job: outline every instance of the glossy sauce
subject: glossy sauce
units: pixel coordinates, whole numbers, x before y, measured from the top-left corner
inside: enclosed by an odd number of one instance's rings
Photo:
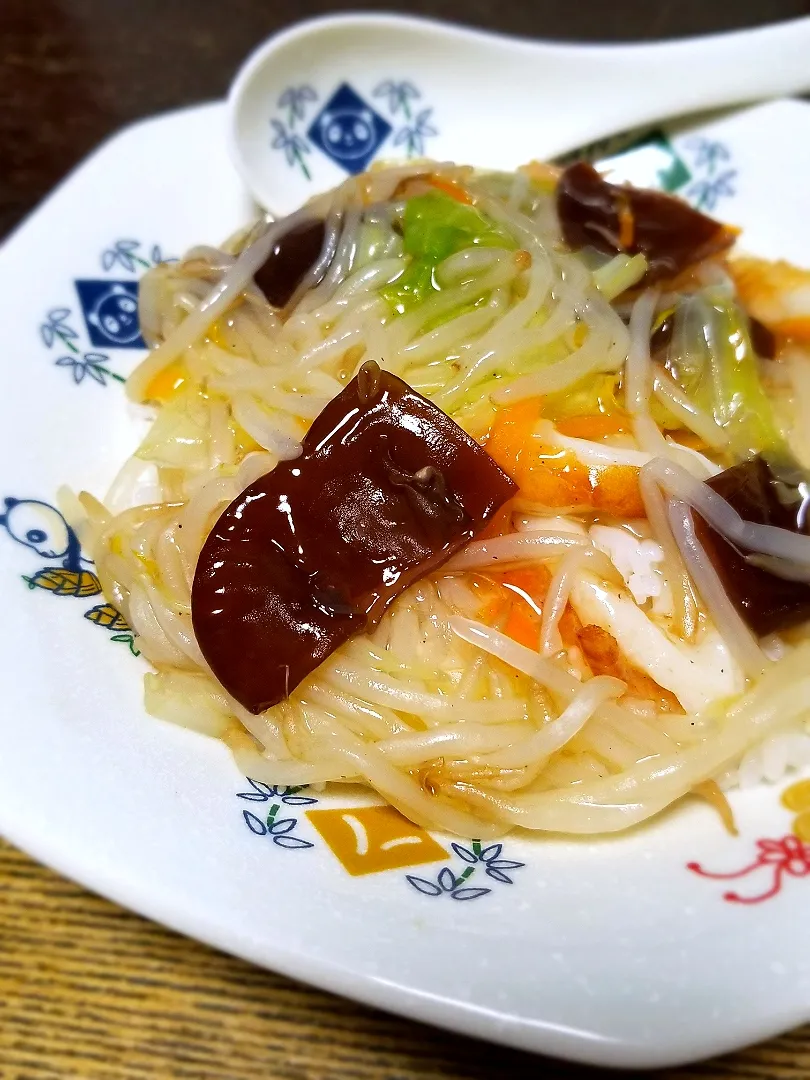
[[[697,537],[703,545],[729,597],[751,630],[760,636],[786,629],[810,619],[810,585],[785,579],[746,561],[744,553],[720,535],[696,513],[695,522]],[[754,523],[771,525],[797,533],[810,534],[806,502],[795,488],[780,484],[764,460],[758,456],[721,473],[706,483],[734,507],[743,519]]]
[[[255,282],[270,304],[278,308],[286,307],[302,280],[316,262],[322,250],[325,238],[325,224],[322,219],[312,218],[296,225],[280,236],[271,250],[265,262],[254,275]]]
[[[605,253],[645,254],[649,268],[641,284],[646,285],[675,276],[704,259],[720,254],[733,244],[736,234],[733,230],[695,210],[682,201],[664,193],[607,183],[590,163],[578,162],[567,168],[560,178],[557,190],[557,210],[565,242],[574,250],[591,247]]]
[[[192,592],[193,627],[203,653],[220,683],[254,714],[280,702],[339,645],[376,623],[393,600],[414,581],[436,568],[479,531],[517,488],[493,460],[443,412],[391,374],[367,363],[358,375],[314,420],[296,460],[284,462],[246,489],[222,514],[206,541],[198,562]]]
[[[755,353],[762,359],[774,359],[777,353],[777,342],[774,334],[756,318],[748,316],[750,343]],[[651,335],[650,342],[651,355],[653,360],[663,363],[667,361],[674,331],[675,315],[673,311],[667,315],[656,328]]]

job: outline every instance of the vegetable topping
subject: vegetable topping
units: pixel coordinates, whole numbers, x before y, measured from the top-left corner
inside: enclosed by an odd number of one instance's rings
[[[707,552],[728,595],[749,627],[760,636],[794,626],[810,618],[810,584],[778,576],[719,534],[696,513],[695,522],[697,536]],[[808,515],[808,494],[804,483],[796,486],[782,482],[760,456],[726,470],[706,483],[724,498],[747,522],[773,526],[795,533],[810,534]]]
[[[298,458],[281,463],[246,489],[221,515],[204,545],[196,569],[192,597],[193,626],[200,648],[218,679],[242,705],[255,714],[282,700],[341,643],[377,622],[390,603],[409,585],[445,561],[484,526],[516,488],[493,460],[442,411],[371,361],[313,422]]]
[[[726,251],[734,242],[737,234],[734,230],[695,210],[684,202],[660,192],[610,184],[589,163],[579,162],[567,168],[560,179],[557,191],[557,209],[565,241],[573,249],[591,247],[606,253],[644,254],[649,267],[643,281],[645,285],[675,276],[697,263]]]

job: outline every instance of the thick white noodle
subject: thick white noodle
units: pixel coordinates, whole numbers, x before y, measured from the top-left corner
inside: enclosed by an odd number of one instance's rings
[[[696,534],[691,510],[687,504],[676,499],[670,499],[668,506],[668,514],[671,528],[681,554],[703,600],[732,652],[749,678],[757,678],[762,674],[768,663],[754,636],[743,621],[727,594],[717,573]]]
[[[516,535],[512,534],[487,540],[471,542],[445,565],[444,570],[448,572],[466,571],[484,568],[499,563],[506,565],[513,562],[551,559],[564,554],[572,548],[587,547],[590,542],[587,538],[569,534],[542,533],[538,534],[528,532]]]
[[[539,649],[542,655],[549,656],[559,651],[561,645],[557,628],[566,606],[574,580],[586,560],[589,549],[585,546],[572,548],[562,559],[551,580],[544,603],[540,630]]]
[[[302,210],[268,226],[262,235],[253,242],[226,271],[199,306],[182,321],[168,338],[159,344],[127,380],[127,393],[134,401],[142,401],[152,379],[191,346],[229,306],[250,281],[266,260],[273,246],[281,236],[310,215],[309,211]]]
[[[146,685],[149,711],[227,741],[241,770],[270,784],[361,783],[427,827],[488,838],[516,825],[578,833],[608,831],[645,819],[704,779],[736,768],[743,753],[771,728],[792,737],[804,720],[809,648],[768,642],[769,661],[728,611],[695,541],[691,507],[740,545],[743,535],[760,563],[801,581],[810,576],[809,539],[778,537],[736,521],[699,481],[720,466],[664,437],[650,411],[651,392],[682,423],[718,450],[726,446],[724,433],[649,357],[649,336],[657,300],[651,291],[620,310],[631,317],[629,328],[608,298],[642,271],[641,261],[618,257],[595,271],[590,256],[565,251],[552,192],[526,175],[483,179],[461,168],[421,163],[352,178],[296,216],[241,232],[219,249],[198,247],[182,262],[149,270],[141,291],[144,332],[158,345],[130,380],[129,394],[143,399],[155,376],[174,363],[184,382],[166,401],[133,460],[122,469],[107,507],[87,495],[60,500],[92,558],[106,597],[129,623],[145,657],[158,667]],[[587,538],[594,513],[539,506],[520,495],[511,503],[514,533],[472,543],[396,599],[375,627],[343,644],[280,704],[255,717],[227,695],[208,670],[191,621],[191,593],[202,542],[223,508],[282,459],[296,456],[311,422],[371,357],[437,403],[481,441],[501,405],[552,392],[590,393],[589,374],[608,373],[599,386],[623,385],[634,433],[593,440],[565,437],[546,419],[533,432],[543,452],[575,455],[585,468],[636,467],[649,522],[624,523],[641,540],[650,531],[663,548],[675,616],[649,615],[674,636],[699,638],[702,620],[693,592],[744,661],[754,689],[744,699],[698,716],[666,712],[653,702],[628,699],[624,682],[592,674],[581,648],[560,648],[558,623],[584,564],[600,579],[622,588],[619,572]],[[432,171],[468,187],[476,210],[489,215],[520,247],[469,247],[435,267],[436,290],[395,315],[389,290],[408,265],[402,226],[407,198],[428,189]],[[253,284],[253,277],[284,230],[316,212],[326,224],[319,257],[283,311],[275,310]],[[500,572],[541,565],[550,570],[550,588],[535,603],[537,649],[525,647],[490,623],[522,636]]]
[[[697,480],[686,470],[671,462],[659,460],[652,461],[645,467],[652,478],[673,497],[686,503],[695,510],[720,533],[743,548],[803,566],[810,566],[810,537],[774,526],[759,524],[744,520],[734,508],[724,498],[711,488]]]
[[[624,371],[625,405],[632,416],[647,415],[649,398],[652,391],[652,366],[650,356],[650,334],[658,297],[657,290],[646,290],[633,305],[629,326],[630,344]]]

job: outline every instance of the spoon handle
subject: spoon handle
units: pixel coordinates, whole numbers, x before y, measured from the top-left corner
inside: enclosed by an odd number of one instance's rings
[[[424,121],[431,137],[425,151],[433,156],[498,169],[512,169],[529,158],[553,158],[603,138],[691,113],[810,91],[810,16],[753,29],[672,41],[607,46],[518,39],[406,16],[378,14],[347,14],[312,20],[289,29],[260,48],[247,62],[231,89],[230,104],[235,157],[254,194],[263,205],[292,210],[316,189],[339,181],[340,172],[327,157],[312,155],[313,173],[279,169],[267,136],[269,108],[297,78],[311,77],[326,100],[341,84],[350,83],[375,103],[376,87],[391,86],[393,79],[406,81],[420,101],[417,120]],[[403,130],[382,146],[387,157],[397,153]]]
[[[810,17],[759,28],[704,37],[643,45],[618,46],[609,64],[621,81],[611,89],[622,92],[625,115],[635,114],[635,123],[750,101],[796,94],[810,90]]]

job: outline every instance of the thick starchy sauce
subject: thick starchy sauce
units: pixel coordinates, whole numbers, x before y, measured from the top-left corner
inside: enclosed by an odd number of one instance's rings
[[[648,262],[648,270],[642,284],[673,278],[691,266],[727,250],[735,241],[735,231],[688,206],[685,202],[663,193],[608,183],[590,164],[580,161],[567,168],[560,177],[557,190],[557,209],[564,239],[573,250],[590,247],[606,253],[644,254]]]
[[[221,684],[253,714],[281,701],[340,644],[374,624],[397,595],[417,579],[436,568],[477,533],[517,488],[500,468],[451,418],[395,376],[369,363],[335,400],[329,403],[312,424],[299,457],[283,463],[247,488],[221,515],[205,543],[197,565],[192,594],[193,627],[202,652]]]
[[[728,595],[749,627],[760,636],[786,629],[810,619],[810,586],[780,577],[745,560],[745,554],[710,527],[699,515],[695,515],[696,534],[710,558]],[[745,521],[774,526],[797,533],[810,534],[806,503],[797,488],[779,482],[763,459],[757,457],[729,469],[711,479],[708,484],[733,506]]]
[[[322,250],[325,238],[325,224],[322,219],[313,217],[304,220],[283,233],[276,241],[266,260],[254,276],[255,283],[272,305],[282,309],[288,304],[300,283],[316,262]]]

